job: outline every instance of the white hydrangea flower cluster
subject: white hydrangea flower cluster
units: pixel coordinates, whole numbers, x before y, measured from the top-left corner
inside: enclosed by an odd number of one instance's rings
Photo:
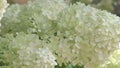
[[[46,63],[46,66],[50,67],[47,65],[47,63],[54,67],[53,68],[54,68],[55,65],[57,65],[57,63],[55,62],[56,58],[52,54],[48,48],[45,49],[45,48],[39,48],[39,52],[37,52],[39,54],[40,57],[44,58],[42,59],[44,61],[44,63]],[[51,68],[52,68],[52,67]]]
[[[18,52],[20,61],[21,61],[19,66],[21,67],[30,68],[54,68],[56,64],[57,65],[58,64],[54,61],[57,60],[55,58],[49,50],[45,48],[33,49],[33,47],[28,47],[30,46],[26,47],[28,48],[22,49],[19,51]],[[15,61],[14,64],[16,66],[18,66],[19,63],[15,64],[17,63]]]
[[[50,19],[53,20],[57,19],[57,15],[64,9],[68,6],[67,5],[64,1],[65,0],[54,0],[52,1],[48,0],[47,2],[43,3],[42,7],[43,6],[44,7],[40,10],[42,10],[42,14],[46,16]],[[57,10],[57,11],[56,12],[56,10]]]
[[[25,68],[39,68],[39,65],[44,67],[46,66],[50,68],[53,68],[56,64],[55,59],[60,66],[62,63],[66,64],[70,63],[74,65],[84,65],[85,68],[102,68],[106,61],[109,61],[109,57],[112,55],[115,50],[119,49],[120,37],[120,18],[105,11],[98,10],[89,6],[87,6],[81,3],[79,3],[72,5],[65,5],[62,0],[50,0],[52,1],[46,0],[36,0],[35,2],[26,4],[21,6],[22,5],[12,5],[12,6],[8,8],[7,12],[2,20],[2,24],[1,33],[2,36],[6,35],[7,33],[11,33],[16,36],[10,40],[12,40],[12,41],[9,45],[13,46],[12,49],[17,49],[17,53],[19,58],[12,63],[19,68],[19,67],[23,66]],[[20,33],[20,32],[24,32],[25,33]],[[19,61],[19,63],[15,62]]]
[[[105,11],[101,11],[96,9],[89,6],[85,6],[84,4],[78,3],[77,5],[73,5],[71,6],[67,9],[65,9],[65,11],[61,13],[57,21],[58,25],[57,26],[59,30],[60,35],[67,37],[61,41],[60,47],[60,53],[65,60],[72,63],[73,64],[81,64],[85,66],[85,68],[95,68],[99,67],[99,65],[103,64],[108,58],[113,51],[119,48],[120,36],[120,22],[119,24],[120,18]]]
[[[42,33],[40,34],[43,34],[49,31],[45,29],[50,29],[51,32],[54,28],[54,27],[55,26],[51,25],[52,22],[52,24],[56,25],[50,20],[54,20],[56,19],[58,14],[61,12],[63,12],[61,11],[67,7],[67,6],[64,2],[63,0],[50,0],[52,1],[48,0],[35,0],[35,2],[28,2],[28,4],[22,5],[17,5],[19,4],[12,5],[7,9],[7,13],[4,16],[1,22],[3,26],[1,28],[1,32],[2,34],[9,33],[13,32],[11,33],[22,32],[20,31],[25,32],[30,32],[28,33],[38,31]],[[46,23],[44,22],[49,22],[47,23]],[[49,23],[50,23],[51,24],[47,24]],[[23,21],[24,19],[24,23]],[[12,19],[9,19],[10,18]],[[18,25],[19,24],[21,25]],[[39,27],[40,26],[42,27]],[[14,29],[15,28],[17,29]]]
[[[106,61],[102,66],[101,64],[101,68],[120,68],[120,49],[116,50],[110,55],[108,59],[110,60]]]
[[[48,48],[43,48],[44,46],[40,40],[37,38],[39,37],[33,34],[25,35],[27,34],[21,33],[17,35],[16,38],[12,39],[11,43],[9,44],[13,47],[11,48],[17,48],[18,60],[14,60],[13,62],[13,66],[15,66],[12,68],[18,67],[23,68],[54,68],[55,65],[57,65],[56,60],[55,62],[56,59]]]
[[[63,55],[68,58],[67,54],[66,56],[65,55],[66,53],[69,54],[70,57],[69,58],[73,57],[74,58],[76,59],[72,60],[70,59],[70,61],[77,64],[78,63],[85,65],[85,68],[97,68],[97,66],[100,66],[96,64],[101,64],[105,61],[107,60],[107,59],[113,51],[119,48],[119,44],[120,38],[119,39],[120,29],[120,22],[119,24],[120,18],[105,11],[101,11],[93,8],[89,6],[85,6],[84,4],[78,3],[78,5],[74,5],[67,9],[62,13],[60,15],[58,19],[59,26],[58,24],[58,26],[61,33],[63,35],[67,38],[67,41],[70,40],[74,41],[73,45],[71,44],[69,44],[70,42],[66,45],[68,47],[64,50],[63,50],[65,54],[63,54]],[[71,51],[72,49],[73,54],[67,52],[70,52],[70,50],[68,51],[65,50],[72,47]],[[61,49],[65,48],[65,45],[61,44],[63,45]],[[75,58],[77,57],[79,57],[79,58]],[[73,55],[74,54],[76,55]]]
[[[8,5],[7,1],[5,0],[0,0],[0,21],[3,16],[3,14],[6,10],[5,9]]]
[[[7,8],[8,4],[6,0],[0,0],[0,20],[1,20],[3,16],[3,12],[4,14],[6,10],[5,9]],[[1,23],[0,25],[1,27]]]

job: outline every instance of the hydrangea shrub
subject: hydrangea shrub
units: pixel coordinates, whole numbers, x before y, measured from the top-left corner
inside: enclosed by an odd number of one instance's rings
[[[56,64],[57,65],[61,65],[63,64],[67,65],[69,64],[76,65],[84,65],[84,68],[114,68],[115,66],[119,68],[120,67],[119,63],[120,59],[119,57],[120,51],[119,52],[120,44],[120,18],[110,13],[93,8],[82,3],[72,4],[74,5],[69,5],[62,0],[37,0],[34,2],[28,2],[27,4],[21,5],[16,4],[12,5],[7,8],[7,11],[1,21],[2,27],[1,25],[0,40],[0,67],[7,68],[54,68]]]

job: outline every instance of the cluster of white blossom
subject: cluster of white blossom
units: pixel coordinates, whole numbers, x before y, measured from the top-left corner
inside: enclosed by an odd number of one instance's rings
[[[3,12],[4,14],[6,10],[5,10],[8,5],[7,1],[5,0],[0,0],[0,20],[1,20],[3,16]],[[1,27],[1,23],[0,25]]]
[[[59,32],[58,38],[60,34],[60,38],[61,36],[61,35],[66,37],[65,39],[61,39],[62,43],[61,41],[60,47],[61,45],[59,52],[60,50],[60,53],[65,60],[72,63],[73,64],[81,64],[85,66],[85,68],[95,68],[100,67],[98,66],[102,64],[106,61],[113,51],[118,49],[119,48],[120,38],[119,39],[120,31],[120,22],[119,24],[120,18],[105,11],[98,10],[89,6],[85,6],[84,4],[78,3],[77,5],[73,5],[66,9],[65,10],[65,11],[61,13],[57,21],[58,25],[57,24],[58,30],[58,34]]]
[[[64,1],[65,0],[56,0],[52,1],[48,1],[44,3],[43,4],[42,6],[44,7],[40,10],[42,10],[42,14],[46,16],[50,19],[55,20],[56,19],[58,14],[64,9],[68,6],[67,5]],[[56,10],[57,10],[57,11],[56,12]]]
[[[120,66],[120,49],[117,50],[116,50],[109,56],[108,60],[103,63],[100,67],[101,68],[119,68]]]
[[[11,38],[10,43],[7,45],[13,46],[10,48],[16,49],[17,55],[18,55],[18,59],[14,60],[13,65],[18,66],[18,68],[22,66],[24,68],[40,68],[38,67],[45,68],[54,68],[54,66],[58,63],[60,66],[62,63],[67,64],[69,63],[73,65],[84,65],[85,68],[100,68],[105,67],[109,68],[106,63],[111,61],[112,60],[110,56],[115,54],[113,52],[119,49],[120,37],[120,18],[110,13],[93,8],[91,6],[87,6],[81,3],[74,4],[69,6],[66,4],[61,0],[50,0],[52,1],[46,0],[37,0],[33,3],[29,2],[28,4],[20,5],[16,4],[11,6],[7,9],[7,12],[3,18],[1,22],[2,23],[1,30],[1,36],[3,36],[9,33],[13,34],[15,37]],[[57,63],[55,61],[56,59]],[[117,64],[117,59],[116,62]]]
[[[42,43],[38,38],[38,37],[34,35],[29,35],[31,34],[27,35],[23,34],[24,35],[20,34],[22,35],[19,34],[13,41],[12,44],[13,42],[14,47],[17,46],[19,50],[18,49],[19,58],[21,62],[16,64],[16,61],[15,63],[16,65],[14,66],[18,66],[22,67],[20,66],[27,68],[54,68],[55,64],[56,65],[58,64],[54,61],[57,60],[55,58],[49,50],[48,48],[42,48],[42,45],[44,47],[45,46],[43,42],[43,45]],[[23,38],[22,42],[21,39],[21,38]]]
[[[0,58],[0,59],[4,61],[0,62],[6,64],[8,63],[8,65],[2,65],[8,68],[54,68],[55,66],[56,64],[57,66],[56,60],[55,62],[56,59],[49,49],[47,47],[43,47],[46,45],[41,41],[40,41],[38,36],[34,34],[31,34],[19,33],[14,39],[13,34],[9,35],[9,34],[4,38],[0,38],[0,42],[1,46],[0,49],[3,49],[1,50],[0,51],[0,52],[4,52],[2,53],[4,54],[0,53],[0,55],[1,57],[6,59],[3,60],[3,59]],[[4,40],[5,38],[10,40]],[[6,50],[4,49],[5,47],[6,49]],[[8,52],[9,51],[11,52]],[[13,55],[10,55],[11,54]]]

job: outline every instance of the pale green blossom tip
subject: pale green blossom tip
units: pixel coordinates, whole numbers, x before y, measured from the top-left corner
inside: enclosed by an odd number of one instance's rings
[[[0,21],[3,16],[4,11],[5,12],[8,5],[7,1],[5,0],[0,0]]]

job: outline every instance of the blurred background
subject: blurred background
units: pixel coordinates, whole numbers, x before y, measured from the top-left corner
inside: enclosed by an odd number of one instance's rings
[[[120,16],[120,0],[65,0],[65,2],[69,4],[73,4],[77,2],[81,2],[87,4],[85,5],[90,5],[96,8],[103,10],[107,10],[107,11],[117,15]],[[17,3],[20,4],[24,4],[28,2],[29,1],[31,1],[29,0],[6,0],[9,2],[7,3],[13,4]],[[34,1],[34,0],[30,0],[32,1]]]

